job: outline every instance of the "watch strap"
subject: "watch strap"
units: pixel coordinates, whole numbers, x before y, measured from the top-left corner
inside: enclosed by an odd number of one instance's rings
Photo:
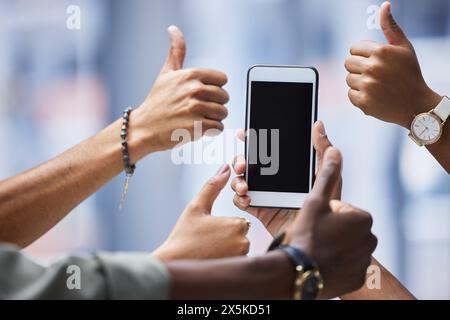
[[[279,248],[282,244],[286,235],[286,232],[283,232],[281,233],[275,237],[269,246],[267,250],[267,252],[269,252]]]
[[[316,268],[316,266],[314,262],[305,254],[300,250],[292,246],[288,245],[283,245],[278,248],[288,255],[295,266],[295,267],[300,266],[302,266],[303,270],[307,271]]]
[[[448,97],[444,96],[440,103],[439,103],[433,111],[434,115],[435,114],[444,122],[447,120],[450,115],[450,100]]]

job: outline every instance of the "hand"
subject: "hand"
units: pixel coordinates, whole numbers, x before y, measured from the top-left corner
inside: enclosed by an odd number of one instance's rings
[[[361,287],[365,281],[366,271],[371,261],[371,255],[377,246],[377,238],[371,233],[372,221],[370,214],[338,200],[332,200],[335,187],[339,182],[342,163],[341,153],[336,149],[330,146],[325,153],[321,170],[318,174],[312,191],[305,202],[302,212],[296,218],[290,230],[291,245],[296,247],[310,257],[317,265],[325,282],[320,298],[329,299],[355,290]]]
[[[209,135],[219,134],[223,129],[222,121],[227,117],[228,112],[225,106],[229,99],[228,93],[222,88],[227,82],[227,77],[223,72],[207,69],[183,69],[183,65],[186,51],[186,46],[183,34],[177,27],[171,26],[168,30],[171,40],[171,47],[166,61],[150,93],[140,107],[131,114],[130,123],[130,140],[136,139],[142,142],[139,146],[130,150],[132,161],[134,162],[151,152],[166,150],[176,146],[180,141],[172,141],[171,137],[173,132],[178,129],[185,130],[190,133],[192,140],[201,138],[193,134],[194,126],[194,121],[201,121],[202,133],[210,129]]]
[[[246,236],[249,229],[249,221],[245,219],[236,217],[217,217],[211,216],[211,210],[214,202],[220,192],[226,184],[230,175],[230,169],[228,165],[224,165],[205,185],[196,198],[190,203],[182,214],[170,235],[164,244],[153,253],[155,257],[161,260],[198,259],[210,259],[246,255],[249,250],[249,242]]]
[[[423,78],[417,57],[414,48],[394,19],[391,13],[391,6],[389,2],[382,3],[380,15],[380,23],[389,44],[385,45],[370,41],[362,41],[353,45],[350,50],[351,55],[345,62],[345,67],[349,73],[346,80],[350,88],[348,95],[351,102],[366,114],[384,121],[391,122],[409,128],[415,115],[432,110],[442,98],[427,86]]]
[[[254,216],[261,221],[270,234],[274,237],[283,232],[287,231],[289,227],[300,211],[296,210],[265,208],[252,208],[248,206],[251,204],[251,199],[247,194],[248,190],[248,186],[243,176],[246,169],[246,164],[244,156],[240,155],[235,158],[233,162],[234,171],[239,175],[232,180],[231,186],[235,194],[233,201],[236,207]],[[324,152],[332,145],[327,136],[322,121],[315,122],[312,133],[313,144],[317,155],[318,165],[317,169],[319,172],[322,165]],[[342,179],[340,176],[333,191],[332,199],[341,199]],[[245,136],[244,131],[239,131],[238,138],[243,141]]]

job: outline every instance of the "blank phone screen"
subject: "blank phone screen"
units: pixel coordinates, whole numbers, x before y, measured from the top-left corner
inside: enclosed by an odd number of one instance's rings
[[[253,158],[253,162],[248,160],[248,180],[249,190],[256,191],[292,193],[306,193],[310,191],[311,127],[313,112],[313,83],[273,82],[251,81],[251,88],[249,126],[256,135],[250,134],[248,140],[248,155],[257,155]],[[275,159],[277,155],[273,146],[278,140],[278,164]],[[272,140],[276,135],[274,129],[278,129],[278,139]],[[261,147],[261,143],[266,143],[268,147]],[[266,129],[267,135],[261,134]]]

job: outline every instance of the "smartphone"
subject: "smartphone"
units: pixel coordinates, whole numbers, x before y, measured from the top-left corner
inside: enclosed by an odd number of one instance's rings
[[[318,71],[313,67],[256,65],[250,68],[247,77],[247,98],[245,151],[247,163],[245,178],[248,184],[252,207],[294,208],[301,208],[312,187],[315,171],[315,153],[312,141],[312,127],[317,118],[318,82]]]

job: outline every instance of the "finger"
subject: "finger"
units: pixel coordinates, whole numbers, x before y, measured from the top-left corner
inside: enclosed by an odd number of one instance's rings
[[[321,121],[317,121],[313,128],[313,142],[317,157],[317,163],[318,163],[316,171],[316,176],[321,168],[323,161],[323,157],[325,152],[328,148],[333,146],[331,142],[329,141],[324,125]],[[337,182],[335,187],[333,193],[332,199],[341,199],[342,183],[342,178],[341,176],[338,182]]]
[[[211,85],[204,85],[199,88],[196,88],[193,93],[193,97],[197,98],[204,101],[214,102],[222,105],[226,104],[229,100],[229,94],[223,89],[217,86]]]
[[[390,45],[411,46],[410,42],[399,25],[398,25],[393,16],[391,12],[391,6],[390,2],[385,2],[381,5],[380,12],[380,24],[386,39]]]
[[[358,91],[362,89],[363,81],[363,76],[359,74],[349,73],[346,78],[346,82],[347,84],[351,89],[358,90]]]
[[[216,221],[220,222],[220,225],[228,230],[233,232],[234,233],[240,234],[245,236],[248,232],[251,225],[251,223],[248,219],[240,217],[234,217],[221,216],[217,217],[213,217]]]
[[[382,45],[373,41],[361,41],[356,43],[351,47],[350,52],[352,55],[365,57],[367,58],[371,56],[374,51],[378,49],[378,48]]]
[[[330,202],[330,206],[333,212],[338,213],[350,212],[356,209],[356,208],[349,204],[342,201],[336,200],[331,200]]]
[[[183,33],[181,31],[178,27],[174,26],[169,26],[168,30],[170,37],[171,44],[169,52],[165,63],[160,73],[166,73],[166,72],[178,70],[183,68],[184,61],[186,53],[186,45]]]
[[[233,161],[232,165],[234,170],[237,175],[241,175],[245,173],[246,167],[246,163],[245,159],[243,155],[237,155],[233,160]]]
[[[369,61],[369,59],[365,57],[356,55],[351,55],[353,56],[348,57],[345,62],[345,66],[346,70],[350,73],[358,74],[362,74],[367,68]]]
[[[244,178],[240,176],[233,178],[231,185],[232,190],[238,194],[239,196],[243,196],[247,194],[248,190],[248,186]]]
[[[313,143],[314,147],[316,151],[318,166],[318,170],[321,166],[323,161],[323,157],[327,148],[332,147],[332,145],[328,138],[324,125],[322,121],[318,121],[314,124],[312,133]]]
[[[237,137],[240,141],[245,142],[245,138],[246,134],[244,129],[238,129],[237,132]]]
[[[247,211],[251,202],[251,201],[250,197],[246,195],[244,196],[240,196],[236,194],[235,194],[233,198],[233,202],[235,206],[239,209],[243,211]]]
[[[195,205],[200,208],[201,208],[204,213],[210,213],[212,209],[214,202],[226,184],[230,176],[231,171],[228,165],[223,165],[213,177],[209,179],[207,183],[203,187],[197,196],[194,200]]]
[[[208,85],[212,85],[221,87],[225,85],[228,81],[226,74],[222,72],[217,70],[200,68],[195,68],[197,69],[189,69],[185,71],[190,75],[191,80],[192,79],[197,79],[203,83],[204,84]]]
[[[204,136],[213,137],[217,136],[224,130],[224,126],[222,122],[210,119],[205,119],[205,118],[201,120],[202,126],[202,131],[204,135]]]
[[[329,204],[331,209],[333,213],[336,213],[343,217],[347,215],[350,220],[354,223],[358,223],[363,222],[367,229],[360,230],[364,232],[371,229],[373,224],[373,220],[371,215],[367,212],[350,204],[337,200],[331,200]]]
[[[333,198],[333,192],[341,174],[342,157],[339,150],[333,147],[329,147],[325,152],[323,160],[321,169],[318,174],[315,181],[311,194],[312,197],[323,198],[329,201]]]
[[[364,97],[362,92],[354,89],[350,89],[348,92],[348,95],[349,99],[353,105],[361,109],[364,108]]]
[[[228,109],[224,106],[220,104],[212,102],[204,102],[202,103],[201,114],[204,116],[209,119],[220,121],[224,120],[228,115]]]

